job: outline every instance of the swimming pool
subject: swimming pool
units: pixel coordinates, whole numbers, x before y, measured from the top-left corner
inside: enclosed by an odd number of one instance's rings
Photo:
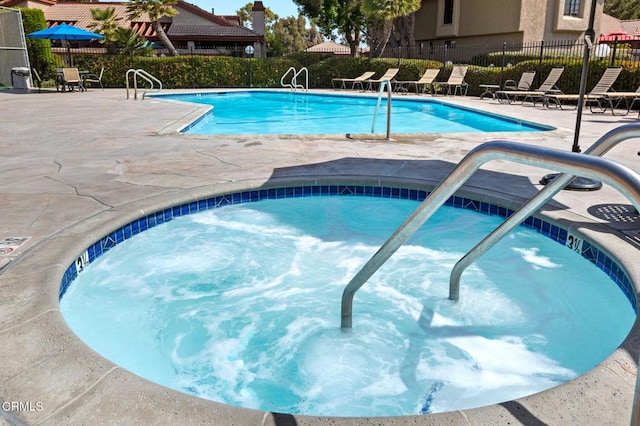
[[[259,91],[235,91],[166,95],[154,95],[154,97],[210,105],[214,108],[191,124],[182,129],[182,133],[219,135],[242,134],[370,134],[372,130],[377,101],[373,96],[355,96],[291,92]],[[503,132],[532,132],[554,130],[551,127],[469,108],[455,106],[432,99],[403,99],[396,96],[392,101],[391,131],[396,134],[430,133]],[[386,96],[382,102],[375,127],[375,133],[386,133]]]
[[[296,256],[309,263],[304,267],[318,270],[317,260],[323,265],[328,260],[340,259],[339,252],[344,253],[342,268],[349,269],[353,262],[349,255],[351,249],[340,246],[339,242],[345,233],[356,233],[360,241],[354,251],[364,251],[363,258],[371,254],[367,250],[377,248],[373,229],[382,227],[384,235],[390,233],[397,224],[388,222],[391,217],[400,220],[416,205],[393,205],[384,215],[374,214],[371,208],[359,208],[354,211],[367,211],[366,218],[372,218],[375,224],[365,223],[362,217],[354,217],[352,208],[342,208],[331,199],[319,196],[312,200],[313,204],[295,215],[287,206],[278,206],[279,198],[296,197],[307,197],[312,195],[367,194],[380,198],[405,198],[411,200],[421,200],[426,194],[422,191],[393,188],[357,187],[346,186],[323,186],[319,187],[301,187],[251,191],[203,200],[163,211],[135,222],[107,236],[86,252],[86,261],[94,261],[105,251],[114,248],[116,244],[149,227],[167,222],[174,218],[198,211],[206,211],[211,208],[236,204],[236,210],[220,209],[220,216],[209,211],[207,216],[193,216],[192,220],[198,224],[196,229],[183,228],[176,220],[168,224],[177,224],[179,229],[168,235],[171,247],[169,251],[160,247],[159,252],[152,254],[148,262],[155,271],[150,274],[160,278],[161,291],[150,291],[146,285],[139,285],[139,278],[135,272],[131,274],[119,266],[107,273],[113,281],[105,282],[101,289],[111,295],[107,299],[83,301],[86,310],[72,313],[76,316],[76,325],[97,334],[97,340],[87,343],[110,346],[113,342],[104,337],[111,334],[125,336],[125,347],[111,347],[114,362],[124,358],[123,366],[137,372],[128,362],[133,362],[144,370],[159,368],[161,376],[175,367],[166,367],[166,361],[158,360],[156,350],[151,348],[158,344],[169,348],[172,362],[191,363],[194,356],[194,342],[192,333],[182,333],[192,327],[181,328],[181,323],[189,317],[200,317],[204,308],[188,303],[204,301],[211,298],[209,281],[213,275],[217,280],[227,275],[222,270],[229,265],[226,257],[233,256],[227,241],[216,232],[225,222],[238,233],[245,232],[238,237],[247,245],[252,245],[260,229],[267,227],[267,234],[292,242],[302,252],[296,255],[295,250],[287,250],[286,257]],[[591,368],[613,349],[598,348],[595,358],[582,357],[595,348],[584,343],[584,336],[601,333],[597,339],[608,340],[615,347],[626,334],[624,330],[614,334],[612,322],[617,323],[624,317],[626,322],[633,323],[634,312],[628,299],[615,286],[610,280],[606,279],[604,286],[596,286],[597,294],[588,296],[590,302],[583,298],[587,283],[593,284],[597,275],[607,276],[590,264],[579,272],[586,276],[575,275],[573,269],[569,271],[569,278],[560,278],[557,284],[545,289],[541,287],[554,283],[553,276],[557,277],[560,260],[570,255],[562,245],[551,242],[553,254],[545,250],[536,251],[537,243],[517,238],[519,242],[515,249],[511,248],[511,255],[500,254],[498,262],[500,270],[506,263],[518,270],[510,276],[521,277],[525,275],[546,276],[539,287],[524,289],[531,292],[522,302],[514,303],[507,293],[522,291],[509,278],[506,292],[465,286],[465,291],[472,291],[474,296],[462,300],[479,301],[480,307],[467,304],[453,305],[446,300],[446,283],[442,286],[445,290],[436,294],[432,302],[425,302],[426,311],[410,297],[395,291],[395,285],[388,286],[384,283],[375,283],[372,287],[373,296],[379,295],[383,298],[370,300],[359,294],[356,305],[360,323],[373,307],[395,300],[399,305],[390,310],[395,313],[399,312],[413,319],[415,330],[407,334],[414,359],[410,356],[400,359],[420,370],[424,370],[419,361],[421,348],[442,353],[454,354],[454,360],[462,362],[460,369],[453,364],[440,368],[443,377],[461,370],[469,373],[474,387],[478,389],[478,380],[490,377],[502,382],[510,377],[520,384],[514,387],[528,388],[530,392],[540,391],[539,384],[544,382],[548,388]],[[195,328],[195,334],[208,330],[218,330],[224,334],[212,340],[211,345],[220,351],[208,352],[208,359],[220,362],[222,366],[228,366],[223,371],[234,376],[249,377],[253,375],[236,369],[245,362],[238,358],[238,344],[261,337],[259,333],[246,331],[247,321],[255,314],[250,310],[239,314],[242,319],[239,324],[228,318],[228,313],[221,312],[208,318],[209,323]],[[139,320],[147,314],[151,315],[159,309],[155,302],[168,298],[176,300],[188,309],[183,316],[176,315],[169,325],[151,336],[144,337],[126,334],[139,325]],[[335,349],[335,344],[330,340],[331,328],[326,326],[333,319],[336,323],[333,328],[337,328],[339,307],[336,299],[335,310],[327,319],[315,319],[292,328],[280,327],[288,330],[285,339],[299,333],[316,339],[307,339],[308,346],[317,353],[322,347]],[[422,386],[422,404],[412,403],[417,412],[432,412],[439,409],[456,409],[442,402],[442,396],[452,392],[450,384],[443,384],[443,380],[434,380],[431,386]],[[161,380],[157,382],[201,396],[211,397],[206,391],[217,393],[211,377],[193,377],[196,370],[184,372],[179,377],[179,385]],[[171,290],[165,285],[164,274],[171,264],[182,270],[189,258],[196,259],[196,269],[189,272],[190,282]],[[547,339],[568,343],[573,338],[579,343],[567,345],[578,349],[581,355],[569,354],[562,348],[554,349],[560,360],[552,361],[545,356],[534,356],[524,348],[548,346]],[[250,281],[229,290],[244,299],[253,299],[252,295],[282,291],[273,286],[262,285],[259,281]],[[118,306],[118,317],[122,316],[136,295],[148,300],[147,309],[131,306],[136,320],[132,322],[125,319],[120,329],[107,322],[115,315],[112,307]],[[508,210],[458,197],[454,197],[449,204],[459,207],[463,206],[501,215],[508,215]],[[312,363],[305,372],[309,375],[314,376],[329,384],[332,377],[342,384],[343,373],[332,376],[327,374],[327,353],[320,363]],[[371,386],[367,388],[374,394],[389,392],[393,395],[402,385],[402,380],[391,381],[392,387],[386,380],[393,377],[381,370],[382,377],[374,375],[368,378],[377,383],[387,383],[386,387],[378,388]],[[567,232],[545,222],[530,220],[529,224],[553,239],[563,243],[567,238]],[[589,325],[584,329],[564,329],[565,314],[572,313],[582,308],[586,309],[584,319]],[[425,280],[435,279],[436,283],[443,280],[436,277],[432,267],[424,273],[410,264],[401,268],[418,278],[416,288],[428,286]],[[416,256],[417,265],[422,263],[425,257],[442,257],[443,253],[437,254],[436,248],[419,249],[420,244],[411,242],[408,257]],[[465,230],[475,229],[487,221],[490,228],[495,227],[497,218],[479,214],[475,219],[463,218]],[[498,402],[510,399],[496,391],[493,383],[480,394],[482,404],[497,402],[486,397],[499,398]],[[240,392],[225,376],[221,387],[229,388],[234,396],[251,400],[244,406],[251,405],[253,391]],[[259,272],[273,267],[272,263],[249,256],[243,262]],[[463,248],[457,249],[455,244],[448,240],[439,244],[451,249],[444,253],[450,264],[462,254]],[[141,343],[146,355],[143,361],[131,361],[126,349]],[[447,342],[443,348],[424,346],[425,338],[437,331],[437,338]],[[521,320],[520,313],[524,310],[538,311],[543,319],[533,322]],[[315,246],[323,248],[330,256],[322,256],[318,259],[304,254],[304,250]],[[370,323],[387,329],[392,324],[384,314],[368,319]],[[259,210],[257,206],[244,206],[247,201],[256,201],[268,198],[273,204],[266,210]],[[510,327],[518,323],[526,330],[527,338],[521,339],[509,334]],[[587,244],[583,256],[604,261],[603,254]],[[302,290],[283,290],[281,303],[296,292],[312,294],[312,303],[316,294],[307,288]],[[604,306],[609,303],[606,287],[610,287],[621,304],[616,307]],[[324,405],[318,402],[308,410],[318,409],[320,415],[334,415],[328,411],[327,401],[321,401]],[[265,304],[279,316],[286,316],[289,311],[280,308],[278,302],[273,302]],[[480,367],[485,366],[495,357],[496,350],[501,353],[500,360],[493,366],[498,369],[494,372],[490,368],[484,372]],[[272,385],[265,384],[263,380],[256,380],[289,402],[293,398],[290,392],[276,392]],[[62,287],[61,294],[67,289],[74,276],[75,263],[70,268]],[[221,262],[212,273],[201,274],[209,263],[218,256]],[[436,232],[445,232],[452,227],[441,217],[436,223]],[[560,311],[554,311],[551,305],[555,296],[561,293],[569,298],[560,300]],[[427,333],[420,331],[426,317],[437,327]],[[340,408],[352,410],[337,415],[366,415],[348,404]],[[325,294],[333,288],[341,289],[343,282],[335,286],[322,282],[320,293]],[[311,222],[316,226],[311,234],[297,234],[296,230],[304,228]],[[107,256],[94,266],[99,269],[109,268],[111,256]],[[515,360],[507,361],[506,353],[515,353],[515,358],[526,359],[526,365],[518,365]],[[176,242],[180,236],[191,235],[197,239],[185,245]],[[523,370],[533,373],[535,384],[529,382],[523,384]],[[474,242],[467,238],[469,233],[459,228],[458,236],[462,237],[464,243],[470,246]],[[465,395],[462,407],[477,406],[478,402]],[[384,280],[394,279],[402,281],[393,271],[383,272]],[[453,374],[450,380],[457,384],[464,381],[465,374]],[[96,311],[103,316],[95,323],[90,322],[88,316]],[[479,317],[486,321],[478,326],[464,320]],[[234,324],[245,330],[234,337],[230,327]],[[275,256],[276,247],[268,243],[267,256]],[[263,406],[253,407],[283,412],[283,407]],[[376,408],[389,408],[390,402],[367,405]],[[495,275],[484,264],[481,275]],[[144,250],[151,248],[146,238],[140,241]],[[80,278],[89,277],[92,272],[90,268],[82,272]],[[214,227],[212,235],[202,231],[208,227]],[[367,415],[390,415],[390,412],[376,412]],[[455,216],[460,213],[448,211],[444,216]],[[291,351],[282,349],[280,355],[285,357]],[[314,330],[313,336],[305,335],[304,330]],[[124,289],[113,286],[113,282],[125,285]],[[446,304],[454,311],[440,310]],[[358,351],[349,353],[360,360]],[[480,333],[475,337],[468,336],[471,331]],[[550,328],[549,332],[543,332],[544,324]],[[363,197],[335,197],[346,199],[352,198],[363,199]],[[281,348],[291,348],[288,344],[280,344]],[[317,306],[313,309],[322,311],[326,308]],[[430,240],[434,229],[427,231]],[[124,296],[124,300],[117,301],[116,296]],[[320,207],[329,207],[323,214]],[[202,252],[203,257],[195,256],[196,252]],[[399,343],[387,346],[404,347]],[[424,385],[424,381],[416,380],[418,385]],[[609,260],[609,270],[615,270]],[[392,414],[409,414],[405,412],[393,412]],[[154,231],[163,232],[162,228],[158,227]],[[69,295],[76,290],[72,285]],[[263,268],[259,267],[262,261],[266,262]],[[423,294],[418,300],[427,300]],[[302,308],[312,308],[313,303]],[[66,295],[61,301],[64,307]],[[458,400],[461,394],[454,392]],[[169,324],[161,319],[160,324]],[[484,347],[488,352],[481,354]],[[403,380],[409,377],[405,372]],[[223,292],[220,288],[213,292]],[[607,312],[611,308],[615,314]],[[498,317],[490,317],[492,312]],[[151,239],[153,234],[146,234]],[[518,260],[525,260],[521,265]],[[253,286],[256,291],[249,291]],[[125,245],[118,248],[126,249]],[[218,356],[223,351],[222,358]],[[312,275],[307,273],[304,277]]]

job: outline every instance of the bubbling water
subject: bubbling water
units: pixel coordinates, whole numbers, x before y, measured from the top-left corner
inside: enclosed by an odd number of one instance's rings
[[[520,227],[464,273],[459,303],[448,300],[448,279],[453,264],[503,219],[445,206],[369,280],[354,297],[352,331],[340,331],[340,299],[346,283],[416,206],[417,202],[363,197],[310,197],[235,205],[179,218],[145,232],[121,244],[89,266],[69,288],[61,302],[62,313],[73,330],[97,352],[134,373],[168,387],[224,403],[277,412],[337,416],[388,416],[451,411],[506,401],[551,388],[593,368],[621,343],[634,322],[634,312],[623,294],[602,271],[564,247],[532,231]]]

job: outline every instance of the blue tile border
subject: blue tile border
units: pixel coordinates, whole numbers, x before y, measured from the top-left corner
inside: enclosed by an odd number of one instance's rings
[[[63,297],[69,286],[77,276],[80,270],[122,242],[144,231],[178,217],[232,204],[241,204],[260,200],[317,196],[362,196],[422,201],[429,195],[429,191],[406,188],[357,185],[312,185],[249,190],[235,193],[221,195],[176,206],[152,213],[133,221],[106,235],[86,249],[86,258],[80,257],[68,267],[63,276],[59,291],[59,299]],[[588,241],[583,241],[581,255],[606,273],[621,289],[636,312],[636,295],[633,284],[624,270],[604,252]],[[515,211],[500,206],[459,196],[453,196],[444,204],[456,208],[462,208],[485,214],[509,217]],[[531,216],[521,224],[561,244],[566,245],[568,231],[556,225]]]

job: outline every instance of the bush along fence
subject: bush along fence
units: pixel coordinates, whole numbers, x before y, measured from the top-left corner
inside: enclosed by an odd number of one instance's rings
[[[479,84],[492,84],[503,85],[506,80],[518,80],[523,71],[536,71],[535,87],[541,83],[553,66],[564,66],[565,70],[557,85],[564,93],[578,93],[584,52],[581,42],[556,42],[478,44],[460,43],[426,47],[422,45],[412,48],[386,49],[381,58],[354,57],[326,52],[299,52],[280,57],[258,58],[247,57],[242,51],[224,56],[202,55],[196,50],[174,57],[159,55],[157,51],[147,49],[140,55],[107,53],[105,49],[85,48],[72,48],[73,66],[96,73],[105,66],[103,81],[106,87],[125,87],[125,75],[128,69],[143,69],[163,81],[163,87],[172,89],[230,87],[258,87],[263,88],[280,87],[280,79],[290,67],[309,69],[309,88],[332,88],[331,79],[337,77],[355,77],[367,71],[375,71],[378,77],[391,67],[400,67],[397,80],[417,80],[427,68],[441,68],[437,81],[445,81],[448,77],[454,64],[464,64],[468,66],[466,81],[469,85],[468,95],[479,95],[482,91]],[[595,84],[608,66],[622,66],[623,71],[613,87],[617,91],[635,91],[640,85],[640,52],[625,44],[596,45],[591,49],[587,91]],[[41,68],[45,75],[64,63],[65,53],[50,48],[29,53],[33,64],[47,64]]]

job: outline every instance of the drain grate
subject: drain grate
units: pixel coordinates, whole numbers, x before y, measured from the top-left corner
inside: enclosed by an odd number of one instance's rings
[[[587,211],[593,216],[606,221],[614,223],[628,223],[626,224],[640,223],[640,216],[633,205],[621,204],[604,204],[598,205],[591,206]]]

